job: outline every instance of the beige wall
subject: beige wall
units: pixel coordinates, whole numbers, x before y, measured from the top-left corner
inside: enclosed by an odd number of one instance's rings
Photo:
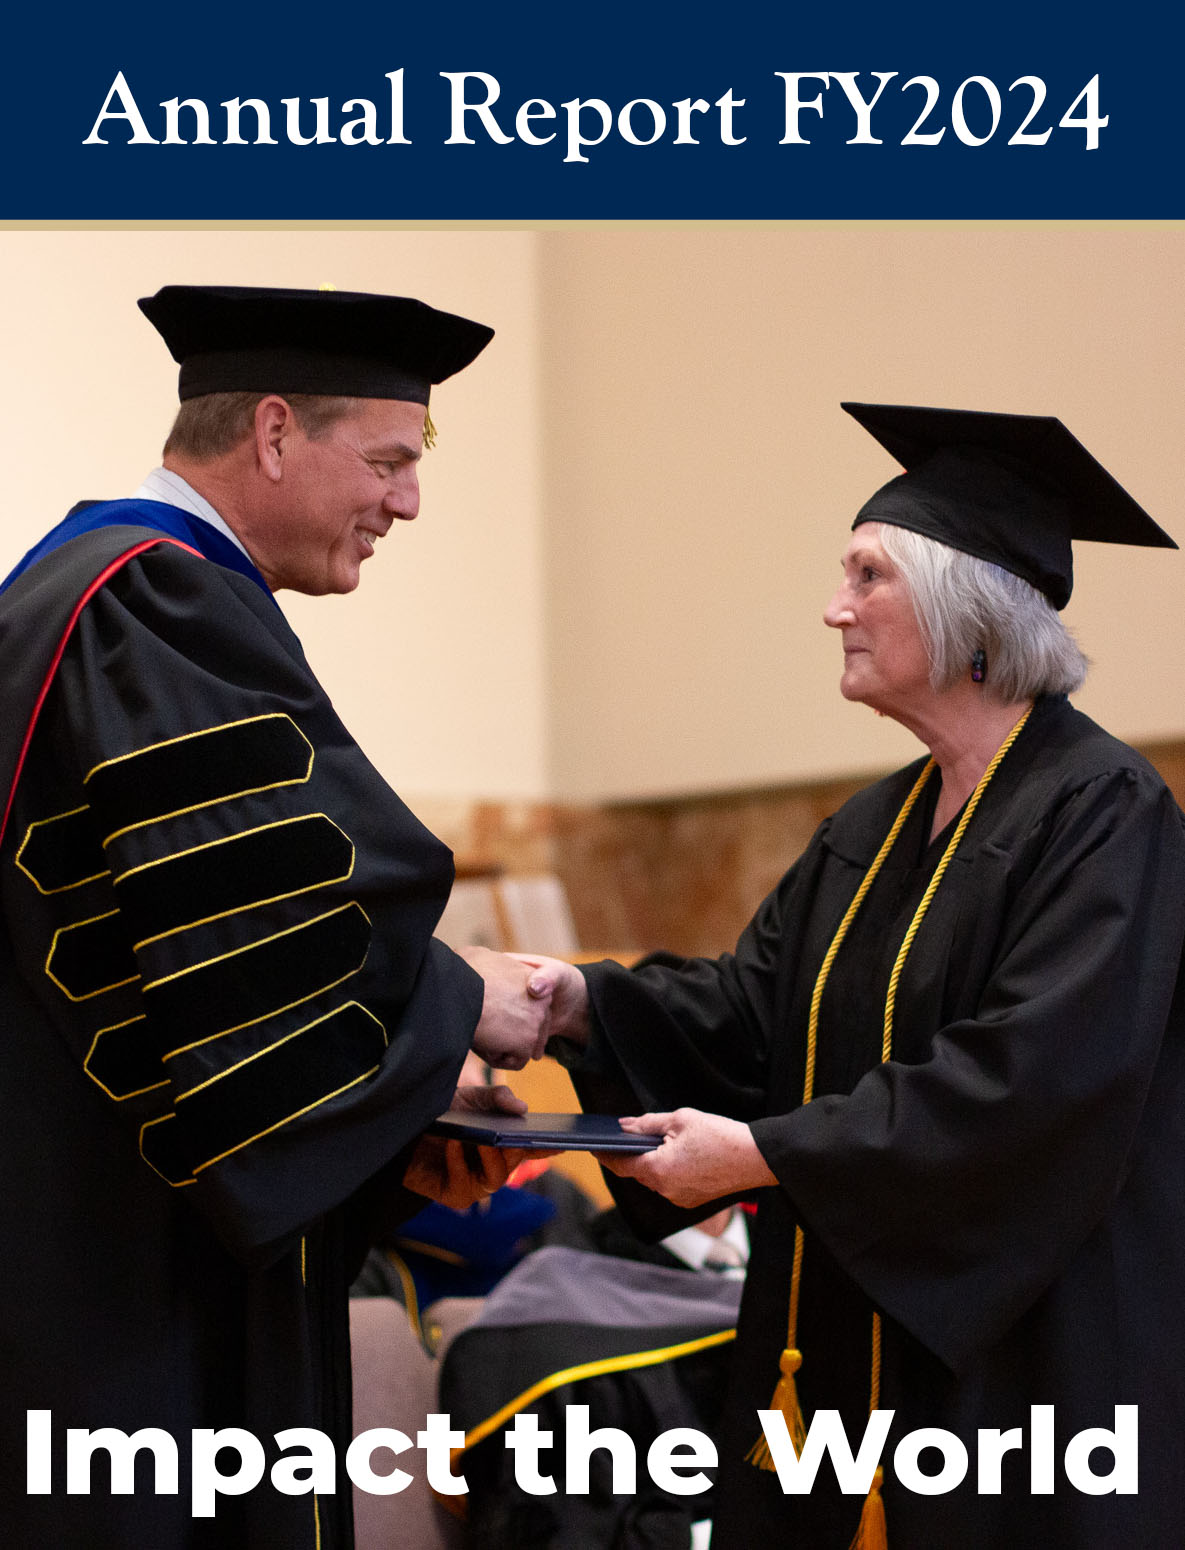
[[[170,280],[402,290],[493,323],[499,336],[475,367],[436,393],[440,448],[426,460],[422,520],[391,535],[351,599],[282,599],[318,670],[374,760],[405,795],[438,803],[476,798],[591,800],[757,785],[886,766],[914,752],[907,734],[838,699],[838,645],[819,622],[852,512],[895,466],[836,406],[846,397],[1057,413],[1167,529],[1185,538],[1180,440],[1185,324],[1180,294],[1185,227],[852,225],[525,231],[0,231],[7,511],[0,534],[0,566],[11,561],[76,498],[129,492],[154,460],[171,412],[175,370],[133,300]],[[1184,557],[1083,545],[1069,618],[1097,666],[1080,703],[1123,736],[1146,739],[1185,733]]]
[[[839,643],[820,621],[853,511],[898,468],[837,406],[845,398],[1058,414],[1166,528],[1185,541],[1183,414],[1185,406],[1185,228],[860,224],[752,230],[725,228],[554,233],[543,248],[545,426],[554,788],[565,798],[677,793],[881,768],[917,751],[904,731],[838,699]],[[1084,544],[1069,618],[1097,666],[1079,703],[1123,736],[1176,736],[1185,726],[1185,556]]]

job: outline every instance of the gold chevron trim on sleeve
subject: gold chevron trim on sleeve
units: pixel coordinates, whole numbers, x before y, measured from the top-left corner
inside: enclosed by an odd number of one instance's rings
[[[181,921],[134,943],[135,951],[168,937],[233,915],[315,891],[320,888],[348,881],[353,873],[356,855],[352,840],[326,813],[314,813],[288,818],[229,835],[132,867],[115,877],[114,886],[118,887],[158,869],[214,851],[243,844],[263,835],[286,829],[291,830],[295,841],[297,827],[313,824],[330,827],[344,842],[348,857],[341,869],[320,875],[311,875],[298,886],[250,897],[198,917]]]
[[[323,1023],[338,1016],[347,1009],[355,1009],[364,1013],[382,1033],[385,1046],[388,1041],[383,1023],[358,1002],[352,1000],[294,1030],[214,1075],[177,1096],[177,1103],[190,1098],[285,1045]]]
[[[96,779],[105,808],[125,818],[101,841],[104,847],[135,829],[176,818],[220,803],[308,782],[315,758],[312,744],[288,713],[274,712],[211,726],[152,744],[95,765],[84,778],[84,786]],[[241,785],[244,770],[256,777]]]
[[[192,1174],[183,1173],[180,1162],[170,1173],[167,1158],[169,1131],[161,1128],[176,1123],[176,1113],[170,1113],[146,1122],[141,1128],[139,1138],[140,1155],[150,1168],[172,1188],[179,1188],[196,1183]],[[156,1152],[156,1160],[152,1157],[151,1152]]]
[[[110,981],[105,978],[108,973],[120,974],[121,970],[112,966],[124,944],[112,927],[121,912],[117,909],[57,929],[54,934],[44,968],[45,974],[71,1002],[81,1002],[137,981],[140,977],[130,956],[122,966],[134,970]],[[80,959],[68,967],[62,962],[68,951],[81,949]],[[103,982],[90,986],[85,970],[93,967],[94,977]],[[79,932],[88,933],[80,940],[72,935]],[[113,923],[104,927],[103,922]]]
[[[354,900],[339,908],[175,972],[143,985],[145,995],[166,984],[174,984],[188,976],[252,952],[295,934],[313,931],[324,922],[354,911],[370,926],[369,916]],[[167,1051],[161,1058],[167,1061],[203,1045],[281,1015],[336,988],[362,970],[368,951],[364,949],[360,960],[350,968],[330,981],[319,985],[287,1003],[270,1007],[257,1015],[231,1026],[223,1027],[190,1042]]]
[[[117,1091],[97,1074],[95,1067],[101,1041],[108,1040],[103,1052],[104,1064],[110,1064],[110,1050],[113,1036],[121,1037],[121,1042],[130,1041],[131,1037],[124,1031],[142,1023],[144,1028],[137,1029],[139,1033],[148,1033],[146,1014],[141,1013],[122,1022],[97,1030],[83,1063],[83,1070],[109,1097],[118,1103],[168,1085],[168,1077],[128,1091]]]
[[[77,820],[90,811],[87,803],[66,812],[31,822],[14,857],[14,863],[44,897],[71,890],[110,874],[101,853],[94,845],[89,827],[77,837],[69,830],[83,828],[79,823],[70,824],[69,820]],[[48,874],[55,862],[68,880],[51,883]],[[46,853],[47,842],[61,839],[61,851]],[[63,855],[72,859],[63,862]],[[73,875],[79,871],[86,875]]]
[[[196,1175],[236,1152],[274,1132],[372,1077],[379,1071],[378,1063],[332,1091],[328,1092],[249,1137],[195,1167],[193,1171]]]

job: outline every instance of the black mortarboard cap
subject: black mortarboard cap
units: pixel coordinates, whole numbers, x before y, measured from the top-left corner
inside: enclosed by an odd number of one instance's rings
[[[1072,539],[1172,548],[1178,546],[1055,417],[846,402],[840,405],[904,466],[906,471],[882,487],[858,512],[852,527],[871,520],[901,526],[993,563],[1028,580],[1060,610],[1068,600],[1072,589]]]
[[[318,394],[403,400],[428,405],[430,388],[468,365],[493,337],[493,329],[410,298],[347,291],[173,285],[137,303],[180,363],[179,396],[183,400],[214,392],[241,391]]]

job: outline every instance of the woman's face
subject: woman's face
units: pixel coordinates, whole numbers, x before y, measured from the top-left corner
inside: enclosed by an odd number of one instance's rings
[[[840,687],[843,696],[906,722],[932,695],[929,679],[930,666],[926,647],[903,576],[887,555],[880,541],[881,523],[866,522],[856,528],[842,558],[843,580],[824,611],[824,623],[843,632],[844,666]]]

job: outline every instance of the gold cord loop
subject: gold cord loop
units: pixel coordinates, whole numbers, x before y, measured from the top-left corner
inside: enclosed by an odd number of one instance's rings
[[[1032,714],[1031,705],[1014,725],[988,765],[968,801],[910,923],[891,971],[885,1006],[881,1058],[882,1064],[891,1059],[894,1015],[898,985],[911,948],[935,894],[990,781]],[[803,1105],[812,1101],[816,1062],[819,1013],[823,991],[835,959],[850,926],[936,765],[931,758],[921,771],[846,912],[825,955],[813,989],[808,1022]],[[793,1379],[803,1360],[797,1344],[797,1324],[805,1239],[801,1226],[796,1226],[786,1347],[780,1360],[780,1376],[771,1404],[786,1416],[788,1429],[800,1456],[807,1429]],[[850,1550],[887,1550],[884,1506],[881,1494],[883,1468],[878,1466]],[[881,1369],[881,1318],[874,1311],[871,1334],[870,1413],[879,1408]],[[770,1470],[776,1468],[763,1435],[745,1457],[758,1467]]]

